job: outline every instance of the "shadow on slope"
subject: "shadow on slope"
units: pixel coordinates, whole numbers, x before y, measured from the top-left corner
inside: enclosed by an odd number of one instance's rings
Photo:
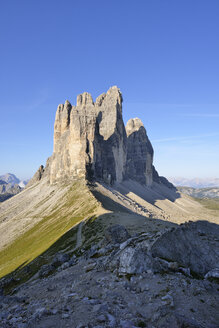
[[[141,215],[148,215],[156,209],[162,212],[166,206],[163,206],[162,201],[168,205],[176,210],[175,201],[181,198],[181,194],[175,189],[170,189],[164,185],[155,183],[150,187],[145,186],[135,181],[131,180],[126,180],[121,183],[110,186],[100,181],[95,184],[90,184],[90,190],[93,194],[102,204],[102,206],[108,210],[113,211],[126,212],[131,210]]]
[[[131,180],[126,180],[120,184],[116,187],[116,190],[127,196],[130,192],[138,196],[146,201],[151,204],[157,207],[156,202],[159,200],[169,200],[170,202],[174,202],[178,199],[181,198],[181,194],[176,190],[178,189],[171,189],[162,184],[155,183],[150,187],[149,187],[142,185],[135,181]]]
[[[105,209],[111,211],[111,213],[102,214],[98,216],[92,215],[88,216],[82,213],[81,217],[74,218],[74,222],[72,222],[72,216],[66,217],[69,222],[68,232],[63,230],[63,224],[66,229],[66,221],[62,222],[61,216],[59,222],[56,221],[57,226],[51,225],[47,223],[47,230],[44,226],[44,221],[42,221],[16,241],[2,252],[6,253],[0,255],[4,255],[5,264],[8,261],[10,268],[10,261],[17,257],[22,249],[26,246],[25,251],[26,256],[22,256],[23,261],[19,261],[15,270],[11,272],[7,269],[9,274],[5,275],[2,281],[6,293],[11,292],[20,285],[36,275],[42,267],[45,267],[46,276],[54,273],[57,267],[50,266],[57,253],[64,254],[68,254],[71,260],[73,254],[77,256],[82,255],[84,251],[89,250],[92,245],[97,243],[104,238],[104,231],[108,226],[116,224],[121,224],[125,226],[132,235],[140,232],[147,231],[157,232],[168,227],[176,226],[174,223],[158,219],[153,219],[139,215],[108,197],[93,188],[92,192],[95,197],[102,205]],[[51,242],[45,249],[45,244],[41,247],[42,240],[36,240],[44,231],[46,235],[61,229],[59,238],[53,238],[54,242]],[[79,228],[80,224],[85,218],[87,218],[82,229],[82,245],[78,248],[76,248]]]

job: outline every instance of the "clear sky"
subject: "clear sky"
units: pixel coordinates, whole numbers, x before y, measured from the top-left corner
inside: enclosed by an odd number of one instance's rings
[[[53,125],[57,105],[67,99],[75,105],[77,94],[87,91],[91,93],[94,99],[113,85],[117,85],[121,90],[124,98],[123,109],[125,123],[130,117],[140,117],[144,123],[155,152],[155,165],[161,175],[170,176],[199,177],[219,177],[219,0],[85,0],[8,0],[0,2],[0,175],[9,172],[14,173],[21,178],[29,178],[52,153],[53,141]]]

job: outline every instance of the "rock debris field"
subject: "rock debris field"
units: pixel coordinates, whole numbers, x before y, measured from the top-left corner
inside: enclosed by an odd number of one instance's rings
[[[168,328],[199,327],[217,328],[219,323],[218,280],[219,274],[218,265],[219,261],[218,242],[219,233],[217,225],[203,221],[182,224],[175,228],[168,228],[155,233],[145,231],[131,236],[123,225],[112,225],[106,229],[102,240],[87,249],[81,248],[77,254],[71,257],[66,253],[60,253],[55,256],[51,263],[41,267],[40,271],[28,282],[17,288],[12,295],[0,296],[0,327],[16,327],[20,328],[35,327],[39,328],[52,327],[63,327],[88,328],[111,327],[131,328],[138,327],[164,327]],[[174,242],[177,247],[169,247]]]

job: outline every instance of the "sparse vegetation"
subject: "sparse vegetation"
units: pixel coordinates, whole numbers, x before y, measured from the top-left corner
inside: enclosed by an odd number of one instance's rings
[[[29,230],[19,237],[7,247],[0,252],[0,278],[19,268],[20,269],[31,263],[31,275],[40,266],[47,263],[46,257],[51,255],[62,249],[75,248],[76,234],[74,233],[78,230],[73,229],[77,224],[89,216],[91,217],[97,207],[96,201],[84,186],[74,183],[68,192],[63,206],[58,206],[58,204],[52,209],[50,215],[44,216],[42,220]],[[37,261],[33,261],[38,257]],[[80,199],[84,200],[79,202]]]
[[[208,209],[213,210],[219,210],[219,199],[213,199],[207,198],[205,199],[195,198],[196,202],[197,201]]]

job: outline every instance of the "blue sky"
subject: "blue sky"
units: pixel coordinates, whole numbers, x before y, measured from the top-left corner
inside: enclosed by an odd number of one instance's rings
[[[155,150],[155,165],[161,175],[170,176],[199,177],[219,177],[219,5],[219,0],[113,0],[109,1],[101,0],[58,0],[9,0],[0,2],[0,153],[0,174],[11,172],[22,178],[29,178],[36,170],[52,154],[54,117],[57,105],[67,99],[74,105],[78,94],[88,90],[95,98],[114,84],[119,86],[124,97],[123,110],[125,123],[130,117],[141,117]]]

